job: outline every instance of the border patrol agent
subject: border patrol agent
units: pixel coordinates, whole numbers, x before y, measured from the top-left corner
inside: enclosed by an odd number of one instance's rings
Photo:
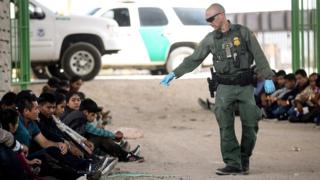
[[[254,61],[256,65],[256,71],[266,79],[264,86],[266,93],[270,93],[274,91],[275,87],[271,79],[274,74],[271,69],[265,56],[255,36],[247,27],[232,23],[226,19],[224,7],[216,3],[207,8],[206,13],[206,20],[215,30],[209,33],[200,43],[192,55],[188,57],[172,72],[165,76],[160,83],[165,86],[168,86],[170,81],[180,77],[186,73],[190,72],[203,62],[210,52],[213,56],[213,64],[216,71],[217,79],[219,85],[217,87],[214,111],[220,128],[220,144],[223,160],[226,165],[224,168],[217,169],[216,174],[222,175],[249,174],[249,160],[255,145],[258,128],[258,122],[261,118],[261,113],[255,103],[254,96],[254,87],[252,86],[253,74],[250,68]],[[234,127],[234,121],[235,117],[234,112],[236,104],[240,112],[240,117],[242,124],[242,135],[240,145],[236,137]]]

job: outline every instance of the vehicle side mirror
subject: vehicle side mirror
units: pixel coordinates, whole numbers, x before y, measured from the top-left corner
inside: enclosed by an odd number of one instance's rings
[[[36,7],[33,12],[32,10],[30,13],[30,19],[44,19],[45,18],[45,14],[41,8],[40,7]]]

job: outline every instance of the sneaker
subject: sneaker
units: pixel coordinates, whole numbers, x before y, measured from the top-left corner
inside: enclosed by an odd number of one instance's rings
[[[98,159],[96,160],[92,163],[90,165],[89,171],[98,171],[102,172],[102,171],[105,167],[106,166],[108,161],[110,157],[108,156],[103,157],[102,159]]]
[[[133,150],[131,152],[133,155],[138,156],[140,155],[140,145],[136,145],[138,146]]]
[[[288,120],[288,116],[285,112],[284,114],[279,115],[277,119],[280,121]]]
[[[131,153],[129,153],[127,158],[127,162],[135,162],[133,161],[140,162],[138,163],[144,162],[144,158],[139,156],[137,156]]]
[[[105,163],[107,157],[102,158],[104,159],[97,158],[93,161],[91,158],[91,160],[89,160],[94,162],[90,163],[87,170],[83,171],[77,171],[78,174],[83,175],[89,180],[99,180],[102,174],[101,169],[102,166],[103,168],[103,164],[106,163],[106,161]]]
[[[105,167],[102,171],[102,175],[106,175],[105,174],[109,175],[110,173],[114,168],[118,161],[118,158],[110,157],[108,157],[108,160]]]
[[[225,166],[227,167],[217,169],[216,172],[217,175],[237,175],[242,174],[242,170],[238,168],[230,166]]]

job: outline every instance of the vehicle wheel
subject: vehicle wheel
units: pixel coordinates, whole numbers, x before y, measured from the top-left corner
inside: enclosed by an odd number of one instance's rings
[[[92,79],[99,73],[101,66],[101,55],[97,48],[94,46],[88,43],[80,42],[81,43],[76,43],[67,48],[67,50],[63,53],[61,64],[65,74],[69,78],[76,75],[82,77],[82,79],[87,81]]]
[[[172,71],[182,63],[184,59],[185,58],[191,55],[194,51],[194,49],[190,47],[179,47],[175,49],[170,53],[166,66],[167,73]],[[198,71],[199,66],[196,70],[193,71]]]
[[[33,74],[37,79],[48,79],[49,77],[48,72],[47,74],[46,67],[44,65],[34,64],[31,65],[31,66]]]
[[[60,65],[58,64],[51,64],[47,66],[48,71],[51,76],[57,77],[63,79],[67,79],[67,77],[63,71]]]
[[[150,70],[150,74],[153,75],[161,75],[166,74],[166,70],[164,69],[157,69],[153,70]]]

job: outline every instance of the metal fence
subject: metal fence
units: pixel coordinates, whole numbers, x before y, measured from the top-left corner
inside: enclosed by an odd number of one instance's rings
[[[234,23],[242,24],[247,26],[256,33],[258,40],[262,46],[269,61],[272,68],[276,70],[283,69],[289,72],[291,72],[301,68],[305,69],[308,73],[316,72],[320,72],[319,51],[320,53],[320,34],[319,30],[320,14],[319,10],[320,0],[292,0],[292,11],[255,12],[249,13],[237,13],[227,14],[227,17]]]
[[[258,32],[257,34],[257,38],[263,49],[266,55],[270,65],[272,69],[278,70],[282,69],[286,71],[287,72],[292,72],[292,68],[291,64],[292,60],[291,49],[291,32],[289,31],[276,31],[274,32]]]
[[[301,68],[305,69],[309,72],[320,72],[319,51],[320,53],[320,29],[319,25],[320,17],[320,13],[319,9],[320,5],[320,0],[292,0],[292,63],[292,68],[295,70]]]

